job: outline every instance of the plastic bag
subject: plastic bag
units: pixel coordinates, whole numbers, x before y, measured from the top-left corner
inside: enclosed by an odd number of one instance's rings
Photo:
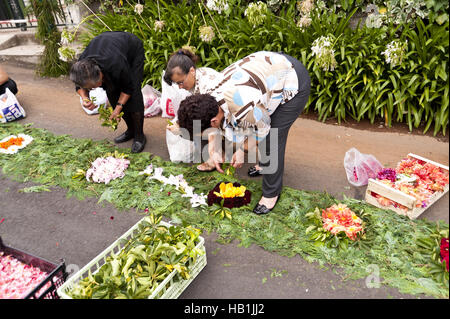
[[[94,89],[90,90],[89,95],[90,98],[96,106],[97,107],[92,110],[90,110],[84,107],[82,98],[80,96],[80,103],[84,111],[89,115],[98,114],[98,108],[101,106],[106,107],[109,102],[107,96],[106,92],[103,88],[99,87]]]
[[[161,106],[160,99],[162,94],[151,86],[147,84],[142,88],[142,92],[144,103],[144,116],[146,117],[150,117],[158,115],[162,111]]]
[[[346,152],[344,159],[344,165],[349,183],[355,186],[359,186],[368,185],[368,178],[376,178],[378,172],[384,168],[382,164],[372,155],[360,153],[356,148],[352,148]]]
[[[162,85],[161,102],[162,113],[162,117],[174,118],[177,114],[178,109],[181,102],[183,100],[188,96],[192,94],[188,90],[181,89],[175,84],[169,85],[164,81],[163,76],[161,80]],[[164,71],[163,74],[164,77]]]
[[[189,163],[193,161],[194,145],[192,141],[182,138],[181,135],[177,135],[173,133],[168,129],[166,129],[166,141],[169,153],[170,159],[173,162],[182,162]]]
[[[6,87],[4,94],[0,95],[0,123],[4,123],[13,121],[22,118],[26,118],[26,113],[18,101],[15,95]]]

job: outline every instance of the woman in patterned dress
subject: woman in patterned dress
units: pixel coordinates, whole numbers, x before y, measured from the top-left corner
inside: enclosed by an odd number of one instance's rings
[[[305,67],[296,59],[283,53],[261,51],[249,55],[231,65],[221,72],[223,78],[208,88],[208,94],[190,96],[181,102],[178,112],[178,122],[180,127],[186,129],[192,137],[194,128],[193,121],[197,120],[201,121],[201,130],[207,127],[212,127],[220,130],[227,139],[239,145],[231,160],[231,164],[237,168],[241,168],[244,160],[245,148],[250,152],[258,147],[259,155],[259,164],[249,168],[249,176],[263,175],[262,189],[263,193],[259,202],[253,211],[257,214],[265,214],[271,211],[277,203],[281,193],[284,168],[285,149],[289,130],[294,122],[302,112],[308,100],[310,91],[310,77]],[[210,155],[217,170],[222,172],[221,165],[222,161],[217,146]]]

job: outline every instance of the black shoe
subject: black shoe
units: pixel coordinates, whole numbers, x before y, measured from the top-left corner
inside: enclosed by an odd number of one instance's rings
[[[145,135],[141,141],[139,141],[135,140],[132,145],[131,150],[132,153],[138,153],[142,152],[145,146],[146,142],[146,138]]]
[[[114,141],[116,143],[122,143],[130,140],[133,139],[134,135],[127,130],[122,134],[115,138]]]
[[[248,176],[252,177],[256,177],[262,175],[261,173],[262,169],[258,170],[255,166],[253,166],[248,169]]]
[[[258,215],[263,215],[268,213],[274,209],[280,198],[280,194],[277,199],[274,205],[271,209],[268,208],[264,205],[262,205],[258,203],[253,210],[254,213]]]

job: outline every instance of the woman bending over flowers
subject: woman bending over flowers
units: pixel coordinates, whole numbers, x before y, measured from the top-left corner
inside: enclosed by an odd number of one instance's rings
[[[257,214],[265,214],[271,211],[277,202],[281,192],[284,169],[284,162],[285,150],[289,129],[303,110],[308,100],[310,89],[310,77],[304,65],[294,58],[283,53],[261,51],[252,54],[232,64],[221,72],[223,78],[219,83],[209,86],[207,90],[208,94],[198,94],[188,97],[181,102],[178,112],[178,121],[180,128],[186,129],[189,133],[189,138],[193,139],[194,132],[203,132],[211,128],[208,138],[211,145],[209,157],[218,171],[223,172],[221,165],[223,161],[217,142],[211,143],[219,133],[229,141],[237,144],[237,150],[232,157],[231,164],[236,168],[241,168],[244,161],[244,150],[255,151],[257,143],[259,151],[259,164],[250,168],[249,175],[254,176],[263,175],[263,195],[253,212]],[[180,79],[180,83],[184,83],[184,79]],[[195,123],[201,123],[198,128]]]

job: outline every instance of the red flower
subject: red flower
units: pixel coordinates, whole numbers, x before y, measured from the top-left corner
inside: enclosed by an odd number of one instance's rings
[[[449,270],[449,238],[443,238],[441,239],[440,250],[441,262],[444,262],[445,260],[446,266],[447,273]]]

